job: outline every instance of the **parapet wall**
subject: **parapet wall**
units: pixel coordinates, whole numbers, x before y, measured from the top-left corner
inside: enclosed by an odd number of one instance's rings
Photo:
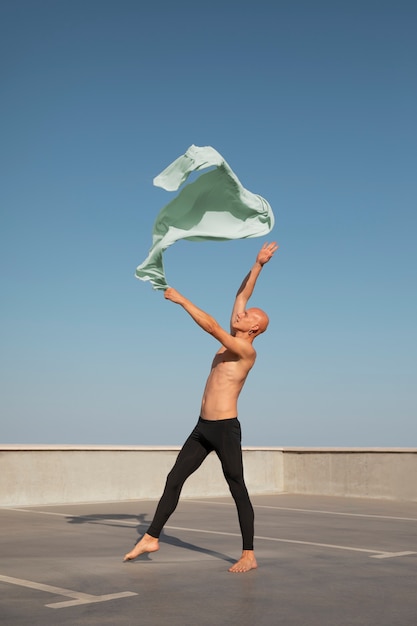
[[[162,493],[167,473],[171,469],[180,447],[120,446],[58,446],[0,445],[0,506],[24,506],[44,504],[77,503],[139,499],[158,499]],[[392,499],[417,501],[417,449],[271,448],[244,448],[243,452],[246,483],[251,494],[274,493],[291,493]],[[182,496],[192,498],[230,495],[217,457],[212,453],[205,462],[185,484]]]
[[[76,503],[138,499],[158,499],[162,493],[167,475],[175,461],[180,447],[150,447],[126,446],[122,447],[102,446],[10,446],[0,446],[0,506],[13,506],[39,504]],[[274,493],[283,491],[282,451],[276,450],[249,449],[244,451],[245,476],[252,493]],[[199,497],[222,496],[229,494],[217,456],[211,453],[201,467],[187,481],[183,490],[183,497]]]
[[[342,449],[288,449],[284,450],[284,490],[289,493],[376,498],[412,501],[417,501],[417,449],[376,449]]]

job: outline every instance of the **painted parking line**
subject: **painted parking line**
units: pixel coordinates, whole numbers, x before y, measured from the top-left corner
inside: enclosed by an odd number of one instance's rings
[[[335,511],[319,509],[309,509],[278,506],[266,505],[260,505],[253,502],[253,507],[256,509],[268,509],[272,510],[307,513],[341,516],[352,517],[390,520],[397,521],[406,521],[417,522],[417,518],[415,517],[392,516],[377,514],[354,513],[341,511]],[[183,499],[182,502],[189,503],[212,504],[226,506],[235,506],[233,502],[224,502],[190,499]]]
[[[371,549],[348,546],[307,541],[290,539],[259,536],[255,536],[254,539],[259,540],[300,545],[310,546],[323,548],[365,553],[369,554],[371,558],[375,558],[382,559],[409,556],[417,554],[415,551],[400,551],[394,552],[377,549]],[[110,523],[119,526],[138,526],[138,521],[116,520],[110,518],[97,520],[92,516],[75,515],[45,511],[36,511],[32,509],[32,511],[41,514],[75,518],[79,517],[94,524]],[[170,530],[177,530],[191,532],[197,532],[207,534],[213,534],[225,536],[242,537],[237,533],[233,533],[203,529],[190,528],[171,526],[166,525],[164,528]],[[234,506],[236,506],[232,503],[219,503]],[[28,509],[21,509],[24,512],[29,512]],[[215,502],[211,502],[211,504],[220,504]],[[199,501],[193,500],[193,502],[201,502]],[[19,509],[12,509],[18,511]]]
[[[0,574],[0,582],[3,582],[19,586],[25,587],[71,598],[73,599],[44,605],[49,608],[61,608],[86,604],[97,603],[132,596],[138,595],[137,593],[128,591],[97,596],[64,588],[49,585],[3,575]]]
[[[369,549],[331,544],[322,543],[288,539],[269,537],[259,536],[255,535],[254,539],[259,540],[293,544],[310,546],[349,551],[366,553],[370,554],[371,558],[390,558],[413,555],[417,554],[417,552],[408,551],[396,552],[383,551],[376,549]],[[198,532],[202,533],[241,537],[241,535],[237,533],[232,533],[217,531],[169,526],[164,527],[171,530],[183,530],[189,532]]]
[[[254,509],[262,509],[306,513],[362,518],[417,522],[417,517],[411,517],[386,515],[376,514],[356,513],[341,511],[336,511],[321,509],[312,509],[288,507],[268,505],[261,505],[253,503]],[[217,505],[222,506],[235,507],[234,502],[221,502],[213,500],[202,500],[191,498],[183,498],[180,504],[191,504],[195,503],[207,505]],[[30,513],[37,513],[47,515],[68,517],[73,515],[67,514],[50,511],[43,511],[31,508],[2,507],[6,510]],[[81,515],[77,517],[85,517]]]

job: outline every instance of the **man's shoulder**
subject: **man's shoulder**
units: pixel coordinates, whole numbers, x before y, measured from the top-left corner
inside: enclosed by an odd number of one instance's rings
[[[236,337],[234,339],[239,347],[239,355],[241,359],[250,358],[251,360],[255,360],[257,354],[255,349],[252,343],[250,343],[244,339]]]

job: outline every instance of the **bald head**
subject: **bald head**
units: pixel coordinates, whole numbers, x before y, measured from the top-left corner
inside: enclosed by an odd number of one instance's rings
[[[269,319],[267,314],[262,310],[258,308],[252,308],[247,311],[253,316],[256,321],[257,325],[260,327],[256,330],[254,334],[258,335],[266,331],[269,323]]]

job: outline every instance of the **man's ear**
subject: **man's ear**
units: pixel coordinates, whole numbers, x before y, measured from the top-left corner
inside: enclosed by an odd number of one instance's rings
[[[259,328],[259,324],[257,324],[253,326],[249,331],[249,333],[250,335],[255,334],[258,332]]]

